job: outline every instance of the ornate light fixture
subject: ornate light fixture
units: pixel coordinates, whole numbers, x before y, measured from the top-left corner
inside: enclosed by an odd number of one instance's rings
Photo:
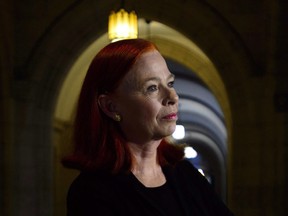
[[[136,12],[132,11],[129,13],[123,9],[124,2],[122,0],[122,8],[117,12],[112,11],[109,16],[108,33],[109,40],[113,42],[118,40],[127,39],[137,38],[138,36],[138,25]]]

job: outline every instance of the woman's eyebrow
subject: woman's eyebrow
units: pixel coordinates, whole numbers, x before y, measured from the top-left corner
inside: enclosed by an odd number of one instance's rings
[[[146,79],[142,82],[146,83],[150,81],[155,81],[159,82],[162,80],[158,77],[150,77]]]
[[[143,81],[145,83],[151,81],[155,81],[160,82],[161,81],[160,77],[150,77],[146,79]],[[170,73],[168,77],[167,76],[167,80],[172,79],[170,78],[175,78],[175,75],[171,73]]]
[[[170,74],[168,78],[168,79],[173,78],[175,79],[175,75],[171,73]]]

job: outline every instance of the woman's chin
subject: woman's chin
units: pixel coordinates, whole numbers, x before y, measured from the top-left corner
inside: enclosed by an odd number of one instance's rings
[[[175,132],[176,128],[176,124],[172,126],[171,125],[168,129],[167,127],[166,135],[167,136],[165,137],[170,136]]]

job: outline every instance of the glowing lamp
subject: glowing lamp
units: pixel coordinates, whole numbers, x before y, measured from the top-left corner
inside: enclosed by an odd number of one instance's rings
[[[189,159],[194,158],[196,158],[198,154],[197,153],[193,147],[189,146],[187,146],[187,148],[186,146],[184,150],[185,156],[185,157]]]
[[[109,16],[108,33],[109,40],[113,42],[119,40],[126,39],[130,39],[137,38],[138,36],[138,27],[137,16],[135,12],[133,11],[129,13],[124,10],[125,9],[120,9],[119,11],[115,13],[114,11],[111,12]]]
[[[179,139],[183,139],[185,136],[185,129],[183,125],[176,125],[176,128],[173,134],[172,135],[173,138],[179,140]]]

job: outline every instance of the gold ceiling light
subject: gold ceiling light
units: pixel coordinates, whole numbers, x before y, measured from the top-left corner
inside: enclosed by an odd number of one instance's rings
[[[123,9],[124,7],[124,2],[121,9],[117,12],[112,11],[109,16],[108,33],[109,40],[113,42],[118,40],[127,39],[137,38],[138,36],[138,25],[137,16],[134,10],[129,13]]]

